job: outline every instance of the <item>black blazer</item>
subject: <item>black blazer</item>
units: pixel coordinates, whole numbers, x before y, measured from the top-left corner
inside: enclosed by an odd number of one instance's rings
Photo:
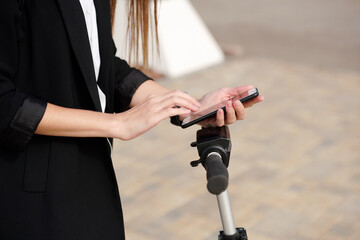
[[[123,223],[119,196],[107,141],[103,138],[78,138],[54,137],[34,135],[35,130],[45,111],[47,102],[66,107],[101,111],[90,47],[83,13],[78,0],[27,0],[22,9],[16,0],[2,0],[0,4],[0,239],[124,239]],[[97,18],[101,64],[98,83],[107,98],[106,113],[119,112],[127,109],[137,87],[149,78],[114,55],[116,51],[111,34],[109,0],[94,0],[97,13]]]

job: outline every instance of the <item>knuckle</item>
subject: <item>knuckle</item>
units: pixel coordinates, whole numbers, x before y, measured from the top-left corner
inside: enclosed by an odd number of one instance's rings
[[[238,104],[237,109],[241,110],[245,109],[244,105],[240,102],[240,104]]]
[[[179,95],[181,92],[182,91],[175,89],[177,90],[174,90],[170,91],[170,95],[173,96]]]
[[[172,104],[176,104],[179,103],[179,98],[177,96],[173,95],[172,95],[168,98],[168,102],[169,100]]]
[[[174,94],[177,95],[184,93],[183,92],[177,89],[175,91],[174,89]]]
[[[175,95],[171,95],[169,98],[171,99],[169,100],[176,101],[180,98],[179,97]]]

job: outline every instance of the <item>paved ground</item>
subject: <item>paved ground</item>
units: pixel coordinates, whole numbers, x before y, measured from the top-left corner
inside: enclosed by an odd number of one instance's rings
[[[360,2],[356,0],[312,0],[230,0],[223,1],[212,0],[192,0],[193,4],[216,38],[221,45],[240,45],[244,51],[243,57],[261,57],[281,59],[287,61],[308,64],[316,67],[342,71],[343,70],[360,71],[360,29],[359,25],[360,19]]]
[[[301,40],[295,43],[302,47],[291,50],[300,52],[298,59],[290,53],[291,47],[286,45],[287,40],[278,36],[282,43],[268,43],[265,34],[262,42],[273,46],[277,44],[280,53],[261,52],[262,44],[239,42],[246,51],[241,56],[229,58],[224,64],[175,80],[160,80],[166,87],[182,89],[197,97],[207,91],[224,86],[233,86],[251,83],[258,87],[267,100],[250,110],[246,120],[230,126],[233,148],[229,170],[230,178],[229,191],[236,225],[246,227],[250,240],[309,239],[330,240],[337,239],[360,240],[360,124],[360,79],[358,47],[359,41],[345,39],[334,52],[324,53],[327,48],[315,50]],[[171,126],[168,122],[163,122],[143,136],[128,142],[115,141],[113,157],[123,203],[127,236],[129,240],[181,240],[185,239],[206,240],[216,240],[221,224],[215,197],[206,191],[205,171],[201,168],[191,168],[189,162],[197,158],[197,152],[188,145],[195,139],[196,126],[185,130]],[[344,11],[345,20],[334,21],[336,31],[349,34],[347,38],[358,37],[358,32],[342,29],[350,26],[355,29],[352,14]],[[355,11],[359,1],[331,1],[329,11],[345,9]],[[194,1],[197,7],[203,7],[203,13],[210,10],[215,1],[203,1]],[[245,16],[256,9],[254,4],[265,1],[240,1],[251,10],[241,10]],[[322,53],[329,57],[338,56],[338,68],[334,69],[331,61],[322,61]],[[288,9],[285,1],[270,1],[283,9]],[[329,2],[312,1],[318,8],[322,2],[325,13]],[[287,13],[279,10],[283,17],[296,18],[293,12]],[[237,19],[245,25],[251,27],[252,22]],[[299,1],[291,0],[292,4],[304,2],[310,5],[310,1]],[[275,37],[278,32],[269,30]],[[342,40],[335,33],[333,38]],[[348,48],[349,52],[341,51]]]

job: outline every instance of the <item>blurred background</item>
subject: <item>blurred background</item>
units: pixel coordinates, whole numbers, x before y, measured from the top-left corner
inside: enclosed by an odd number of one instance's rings
[[[225,59],[222,63],[175,78],[166,77],[156,80],[169,88],[183,90],[196,97],[217,88],[253,84],[265,97],[265,101],[247,110],[247,119],[229,126],[233,145],[229,169],[229,192],[236,226],[246,228],[250,240],[309,239],[343,239],[360,240],[360,18],[360,0],[224,0],[191,0],[190,2],[224,53]],[[207,192],[205,171],[202,167],[192,168],[189,163],[198,158],[196,149],[190,147],[190,143],[195,140],[198,126],[183,129],[173,126],[168,121],[164,121],[142,136],[128,142],[114,141],[113,160],[122,199],[127,239],[168,240],[194,239],[199,240],[215,240],[222,227],[215,196]],[[185,39],[192,39],[191,35],[184,35]]]

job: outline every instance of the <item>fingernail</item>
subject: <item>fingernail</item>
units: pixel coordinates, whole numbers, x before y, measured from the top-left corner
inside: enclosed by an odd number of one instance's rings
[[[227,107],[230,108],[232,108],[232,101],[228,101],[227,103]]]

